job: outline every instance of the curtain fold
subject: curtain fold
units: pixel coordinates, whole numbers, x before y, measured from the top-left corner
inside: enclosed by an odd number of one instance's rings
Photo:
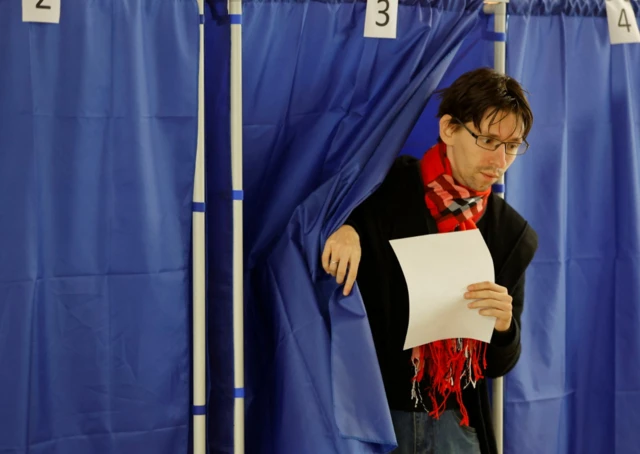
[[[640,320],[640,248],[640,157],[639,129],[640,79],[633,73],[640,63],[639,45],[610,45],[603,1],[568,2],[561,8],[551,2],[515,0],[510,3],[507,50],[508,73],[520,80],[529,92],[535,120],[531,136],[531,156],[514,164],[507,174],[506,197],[538,230],[541,245],[529,271],[522,335],[523,348],[521,362],[507,379],[505,429],[506,453],[598,454],[605,452],[627,453],[637,451],[638,439],[635,423],[640,417],[640,369],[636,360],[640,354],[640,338],[637,327]]]
[[[91,2],[63,2],[60,24],[30,24],[21,22],[21,2],[0,1],[0,143],[0,428],[0,452],[8,454],[89,453],[95,454],[152,452],[172,454],[188,452],[190,413],[190,283],[191,206],[197,127],[198,9],[194,1],[98,0]]]

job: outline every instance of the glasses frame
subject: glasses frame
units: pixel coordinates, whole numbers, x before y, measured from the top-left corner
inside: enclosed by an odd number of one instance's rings
[[[456,118],[453,119],[462,126],[475,140],[477,146],[485,150],[492,151],[497,151],[500,147],[504,145],[504,149],[506,154],[515,156],[524,154],[529,148],[529,144],[525,138],[522,143],[514,142],[507,142],[501,141],[494,137],[485,135],[477,134],[470,130],[463,122]],[[487,148],[487,146],[479,143],[479,138],[485,138],[493,140],[497,140],[499,143],[495,147],[491,147]],[[507,144],[518,144],[519,146],[516,153],[510,152],[508,149]],[[520,153],[520,151],[523,146],[525,147]]]

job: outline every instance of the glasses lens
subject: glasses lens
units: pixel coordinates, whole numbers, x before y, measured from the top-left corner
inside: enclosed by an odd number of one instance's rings
[[[500,146],[502,142],[494,138],[486,136],[478,136],[477,141],[476,141],[479,146],[485,149],[490,150],[495,150]]]
[[[484,149],[494,151],[498,149],[499,147],[504,146],[507,154],[514,155],[522,154],[526,151],[528,147],[526,143],[509,142],[507,143],[502,142],[495,138],[486,136],[478,136],[477,141],[476,140],[477,145]]]
[[[526,145],[523,143],[506,143],[506,149],[508,154],[516,155],[521,154],[523,154],[526,150]]]

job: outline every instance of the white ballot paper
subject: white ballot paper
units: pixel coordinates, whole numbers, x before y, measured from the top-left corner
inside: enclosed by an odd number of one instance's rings
[[[494,271],[492,257],[478,229],[465,231],[427,235],[389,241],[399,261],[408,287],[410,310],[409,324],[404,346],[405,350],[438,340],[454,338],[470,338],[490,343],[496,318],[479,315],[479,309],[471,309],[466,306],[472,301],[463,298],[468,285],[486,281],[494,282]]]

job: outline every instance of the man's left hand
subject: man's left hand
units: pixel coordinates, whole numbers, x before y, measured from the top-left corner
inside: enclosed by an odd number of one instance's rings
[[[477,300],[468,304],[468,308],[481,308],[480,315],[496,317],[495,330],[502,332],[506,331],[510,328],[512,320],[512,298],[508,293],[506,288],[491,282],[483,282],[468,286],[468,291],[464,295],[465,299]]]

